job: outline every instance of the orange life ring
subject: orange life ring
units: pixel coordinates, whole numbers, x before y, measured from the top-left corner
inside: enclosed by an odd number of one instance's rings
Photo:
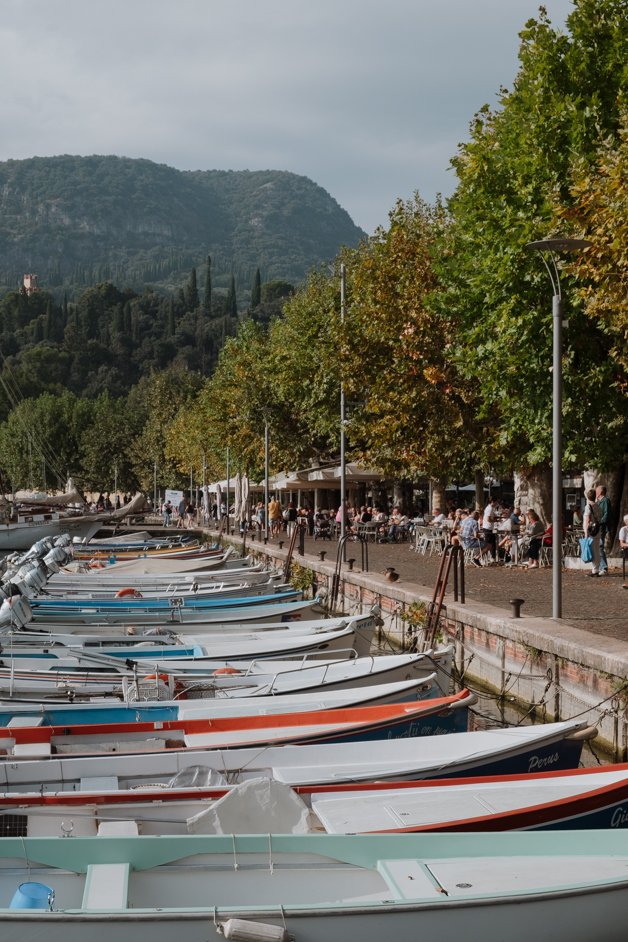
[[[104,564],[98,560],[97,559],[93,559],[88,563],[89,568],[97,569],[101,569],[104,568]]]
[[[169,679],[168,675],[162,673],[158,674],[152,673],[154,674],[145,675],[143,679],[145,681],[150,681],[159,679],[165,683],[168,683]]]
[[[240,670],[230,667],[225,667],[217,669],[212,673],[215,675],[236,674],[240,674],[241,672]]]
[[[123,598],[127,597],[138,598],[142,598],[142,594],[136,589],[132,587],[127,587],[122,589],[121,589],[116,593],[115,598]]]

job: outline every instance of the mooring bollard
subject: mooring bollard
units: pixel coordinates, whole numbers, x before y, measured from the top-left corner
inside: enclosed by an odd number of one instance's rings
[[[324,562],[327,551],[323,550],[321,551],[319,551],[319,558],[321,562]]]
[[[521,616],[520,610],[525,601],[524,599],[515,598],[515,599],[508,600],[512,607],[512,618],[520,618]]]
[[[281,550],[283,547],[284,542],[285,541],[281,540],[279,541],[278,542],[278,548]]]
[[[347,564],[349,571],[353,571],[353,567],[355,562],[355,558],[351,558],[347,560]]]

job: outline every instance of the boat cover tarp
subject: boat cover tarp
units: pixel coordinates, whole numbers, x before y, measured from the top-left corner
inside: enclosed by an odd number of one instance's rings
[[[235,787],[210,807],[187,820],[188,833],[198,834],[269,833],[286,833],[303,834],[310,833],[312,829],[310,824],[311,814],[306,804],[289,786],[269,778],[254,778]]]

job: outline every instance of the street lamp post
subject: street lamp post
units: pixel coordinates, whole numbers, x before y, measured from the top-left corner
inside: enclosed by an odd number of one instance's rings
[[[555,253],[574,252],[585,249],[591,245],[589,240],[557,237],[527,243],[526,248],[540,252],[551,282],[553,290],[552,312],[553,316],[553,406],[552,433],[552,618],[557,619],[562,618],[562,539],[563,523],[562,500],[562,334],[564,311],[564,305]]]
[[[264,539],[267,544],[269,537],[268,505],[269,503],[269,427],[268,420],[266,420],[264,430],[264,503],[265,507],[264,516]]]
[[[341,512],[340,535],[341,539],[345,537],[346,519],[346,401],[342,371],[343,367],[341,362],[340,405],[340,502]],[[341,324],[344,324],[346,304],[345,296],[346,288],[346,268],[343,262],[340,267],[340,308]]]

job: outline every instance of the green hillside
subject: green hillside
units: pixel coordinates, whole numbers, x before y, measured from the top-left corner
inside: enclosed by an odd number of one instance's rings
[[[202,265],[211,254],[213,286],[226,291],[234,274],[239,304],[245,304],[258,267],[265,282],[283,280],[297,285],[314,266],[333,258],[341,245],[355,246],[365,235],[327,192],[305,177],[281,171],[181,171],[146,160],[104,156],[62,156],[0,162],[0,292],[16,289],[26,271],[37,273],[40,286],[55,293],[67,292],[70,299],[86,286],[106,281],[140,291],[147,284],[167,291],[184,284],[192,267]]]

